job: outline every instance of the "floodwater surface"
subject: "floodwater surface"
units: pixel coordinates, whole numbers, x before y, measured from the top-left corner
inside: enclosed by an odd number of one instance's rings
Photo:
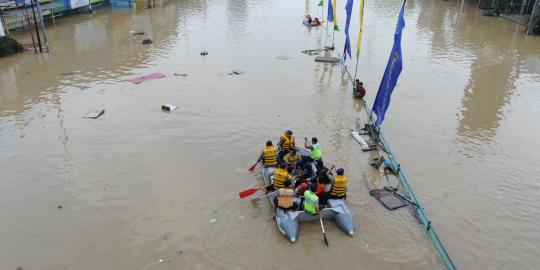
[[[333,42],[325,27],[307,28],[300,24],[305,13],[322,14],[315,1],[259,0],[160,1],[155,9],[102,8],[91,14],[61,17],[47,27],[51,53],[36,56],[30,51],[0,60],[0,269],[159,269],[440,269],[444,268],[422,228],[404,209],[389,212],[370,196],[362,179],[364,175],[372,181],[385,181],[368,164],[375,153],[363,153],[349,132],[366,121],[361,104],[351,98],[351,86],[340,66],[315,63],[313,55],[301,54],[302,50],[319,48]],[[403,42],[404,67],[383,126],[385,133],[454,262],[460,269],[535,269],[540,262],[538,252],[540,215],[539,198],[540,122],[540,38],[524,36],[522,26],[497,18],[483,17],[473,4],[450,1],[411,0],[406,3]],[[298,242],[292,244],[279,234],[267,200],[254,204],[238,198],[238,191],[262,184],[260,172],[249,174],[246,169],[255,161],[268,138],[276,142],[285,129],[292,129],[299,143],[306,137],[317,136],[322,144],[326,163],[343,167],[349,178],[348,202],[358,225],[354,237],[347,236],[328,221],[325,228],[331,246],[324,246],[319,223],[301,224]],[[390,51],[401,1],[366,1],[364,33],[357,75],[367,87],[367,102],[372,103]],[[341,31],[335,34],[336,53],[342,51],[344,38],[344,1],[338,1],[338,18]],[[126,80],[155,72],[163,73],[167,77],[135,85]],[[358,7],[356,2],[350,29],[353,48],[358,34]],[[91,109],[105,109],[105,114],[96,120],[82,118]],[[160,110],[162,103],[180,106],[169,114]],[[27,34],[15,33],[14,37],[30,45]],[[355,61],[346,60],[350,71],[355,70]],[[150,45],[140,44],[145,37],[154,40]],[[229,75],[232,69],[246,72],[239,75]],[[132,35],[131,31],[144,31],[146,35]]]

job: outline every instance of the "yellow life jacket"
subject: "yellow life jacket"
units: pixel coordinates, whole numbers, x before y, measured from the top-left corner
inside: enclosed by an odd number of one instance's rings
[[[287,170],[280,168],[278,168],[274,173],[274,181],[273,185],[275,190],[286,187],[285,186],[285,181],[288,177],[288,173]]]
[[[268,167],[268,166],[272,167],[277,165],[277,157],[276,155],[277,151],[275,147],[273,146],[266,146],[263,151],[263,165]]]
[[[346,177],[343,175],[337,175],[334,180],[334,182],[332,186],[330,194],[332,195],[330,196],[341,197],[345,197],[346,193],[347,185],[348,181]]]
[[[278,206],[285,209],[289,208],[293,206],[293,201],[294,193],[293,189],[287,188],[281,188],[279,189]]]
[[[290,139],[285,135],[287,134],[283,134],[282,137],[284,140],[281,145],[281,148],[284,150],[288,150],[292,149],[294,142],[294,136],[291,135]]]

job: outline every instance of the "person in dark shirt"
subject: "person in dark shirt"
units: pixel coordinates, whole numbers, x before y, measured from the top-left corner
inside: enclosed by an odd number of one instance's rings
[[[366,89],[363,87],[363,83],[358,80],[360,79],[356,79],[354,88],[353,89],[353,94],[355,97],[362,98],[364,97],[366,93]]]

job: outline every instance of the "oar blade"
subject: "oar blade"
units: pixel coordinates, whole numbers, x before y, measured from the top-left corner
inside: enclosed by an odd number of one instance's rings
[[[250,189],[248,189],[240,192],[239,195],[240,198],[244,198],[249,196],[253,194],[259,190],[260,189],[254,188]]]
[[[253,172],[257,164],[256,162],[255,164],[253,164],[249,169],[248,168],[249,172]]]
[[[329,247],[329,243],[325,234],[323,234],[324,241],[327,247],[328,245]]]

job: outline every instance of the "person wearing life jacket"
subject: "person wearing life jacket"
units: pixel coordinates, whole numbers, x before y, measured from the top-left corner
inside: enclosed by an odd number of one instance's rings
[[[301,159],[301,156],[297,151],[295,148],[293,148],[283,157],[283,161],[291,168],[296,169],[298,161],[302,160]]]
[[[314,22],[316,25],[320,25],[321,23],[317,17],[316,19],[315,17]]]
[[[344,168],[340,168],[336,170],[336,174],[337,174],[332,180],[332,186],[329,192],[328,193],[328,198],[333,199],[346,199],[346,196],[348,180],[344,174]],[[331,166],[333,167],[329,170],[331,171],[336,166]]]
[[[264,167],[276,167],[278,162],[277,159],[277,149],[273,146],[272,141],[271,142],[270,140],[266,142],[266,146],[263,150],[262,153],[257,161],[257,163],[262,161]]]
[[[319,199],[317,195],[315,193],[317,189],[317,185],[312,183],[309,189],[304,192],[304,198],[303,207],[304,211],[310,214],[314,215],[318,215],[319,213]]]
[[[276,196],[274,199],[274,203],[273,214],[275,218],[275,214],[277,207],[278,207],[286,211],[289,210],[295,210],[297,207],[294,196],[296,194],[291,186],[291,182],[288,178],[284,183],[284,187],[277,190],[276,192]]]
[[[288,173],[286,164],[282,163],[280,163],[277,169],[270,175],[273,180],[273,186],[274,190],[277,190],[285,187],[285,181],[290,179],[291,183],[294,179]]]
[[[305,139],[305,148],[309,149],[310,151],[310,157],[312,161],[321,160],[322,160],[322,150],[317,138],[315,137],[312,138],[311,143],[312,144],[308,144],[308,140],[306,136]]]
[[[280,137],[280,141],[278,143],[278,148],[279,152],[278,157],[281,160],[290,150],[295,148],[295,139],[291,130],[288,130],[284,132],[284,134]]]

